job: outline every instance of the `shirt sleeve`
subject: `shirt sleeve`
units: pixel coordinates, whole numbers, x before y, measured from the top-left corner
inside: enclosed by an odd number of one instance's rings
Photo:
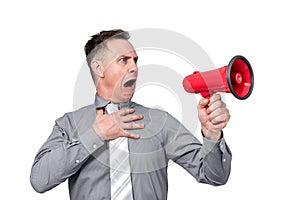
[[[167,156],[186,170],[199,182],[217,186],[218,185],[222,185],[226,183],[229,177],[231,168],[231,161],[232,157],[231,152],[225,141],[223,137],[217,142],[203,138],[203,144],[193,135],[178,121],[176,119],[169,115],[166,124],[165,132],[166,150]]]
[[[96,134],[91,126],[79,134],[78,133],[78,129],[75,128],[69,115],[64,115],[63,117],[57,120],[53,128],[53,130],[50,136],[37,153],[31,171],[30,180],[33,187],[37,192],[42,193],[51,189],[63,182],[79,170],[92,153],[105,144]]]

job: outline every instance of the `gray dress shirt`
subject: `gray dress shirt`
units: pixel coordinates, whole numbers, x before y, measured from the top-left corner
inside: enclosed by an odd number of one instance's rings
[[[231,160],[231,153],[223,137],[220,141],[216,142],[203,138],[203,144],[178,121],[168,113],[157,109],[148,108],[133,102],[119,104],[121,109],[127,107],[134,108],[136,113],[142,114],[145,117],[135,123],[145,123],[145,128],[131,131],[140,135],[140,139],[128,139],[130,155],[131,174],[133,189],[134,200],[166,200],[168,188],[167,171],[169,160],[172,160],[181,166],[193,176],[199,182],[214,185],[221,185],[226,183],[230,174]],[[43,193],[53,188],[68,179],[70,198],[72,200],[106,200],[110,199],[109,143],[100,139],[93,130],[92,125],[96,116],[96,109],[105,106],[110,102],[101,98],[96,95],[95,103],[73,112],[67,113],[56,121],[50,136],[37,153],[32,167],[30,179],[33,188],[38,192]]]

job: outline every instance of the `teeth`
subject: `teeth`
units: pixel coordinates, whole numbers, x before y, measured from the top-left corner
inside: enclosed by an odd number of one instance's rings
[[[136,81],[137,80],[133,79],[128,81],[124,84],[124,87],[131,87]]]

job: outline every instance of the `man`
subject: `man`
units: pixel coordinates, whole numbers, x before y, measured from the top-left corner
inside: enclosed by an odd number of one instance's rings
[[[31,184],[36,191],[41,193],[49,190],[68,179],[71,200],[130,199],[139,200],[158,199],[163,200],[167,199],[168,186],[167,181],[167,170],[169,159],[183,167],[199,182],[214,185],[221,185],[226,183],[230,174],[231,158],[231,153],[224,140],[222,130],[227,124],[230,118],[229,112],[219,95],[215,94],[209,99],[200,99],[198,106],[198,113],[203,137],[203,145],[179,122],[166,112],[155,109],[147,108],[131,101],[135,89],[138,72],[137,63],[138,57],[133,47],[129,41],[129,34],[121,30],[113,30],[109,31],[103,31],[93,36],[85,46],[85,53],[97,91],[94,104],[64,115],[57,120],[50,136],[41,148],[36,156],[31,173]],[[114,157],[115,152],[119,152],[122,157]],[[124,177],[122,181],[118,179]]]

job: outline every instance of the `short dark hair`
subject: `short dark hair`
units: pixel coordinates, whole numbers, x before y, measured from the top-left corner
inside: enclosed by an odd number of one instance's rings
[[[106,47],[104,41],[107,41],[109,39],[123,39],[128,40],[130,37],[129,33],[120,29],[116,29],[112,30],[102,31],[92,36],[91,37],[90,41],[89,39],[84,48],[84,50],[86,55],[86,59],[89,66],[90,67],[91,62],[95,56],[101,49]]]

